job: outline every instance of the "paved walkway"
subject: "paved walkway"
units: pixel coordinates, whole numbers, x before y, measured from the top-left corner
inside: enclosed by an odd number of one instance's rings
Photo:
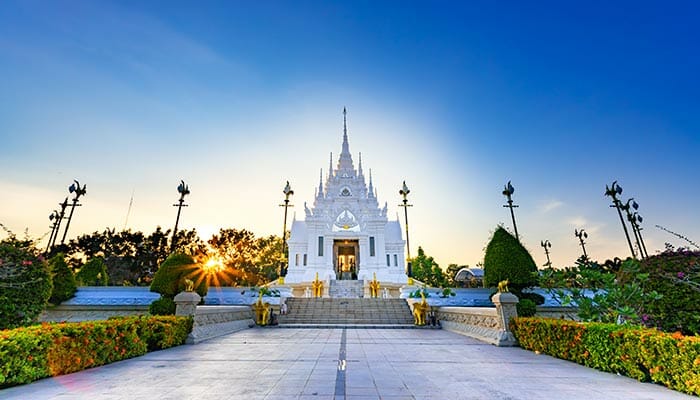
[[[681,399],[693,398],[654,384],[640,383],[632,379],[589,369],[569,362],[515,348],[499,348],[443,330],[378,329],[268,329],[254,328],[192,346],[182,346],[97,368],[0,391],[0,399],[170,399],[225,400],[336,399],[340,400],[383,399]]]

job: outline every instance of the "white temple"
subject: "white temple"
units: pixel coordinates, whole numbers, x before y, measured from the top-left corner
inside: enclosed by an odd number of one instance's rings
[[[313,282],[317,273],[320,280],[348,279],[371,280],[375,274],[378,281],[406,284],[404,253],[404,243],[399,220],[387,221],[387,204],[379,208],[370,170],[367,186],[360,156],[357,170],[354,166],[348,143],[346,113],[344,109],[342,150],[336,168],[332,168],[332,153],[329,173],[324,186],[322,170],[312,209],[304,203],[305,221],[293,221],[288,241],[289,261],[285,283]]]

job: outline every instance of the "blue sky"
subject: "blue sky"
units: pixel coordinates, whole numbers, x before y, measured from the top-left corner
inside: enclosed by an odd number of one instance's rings
[[[406,179],[412,188],[411,245],[413,253],[420,244],[442,264],[479,262],[490,233],[499,222],[511,226],[501,189],[509,179],[516,188],[518,229],[539,265],[545,262],[539,240],[550,239],[554,264],[570,265],[579,253],[572,230],[585,227],[591,235],[588,250],[597,259],[626,255],[621,226],[602,191],[617,178],[625,190],[623,198],[634,197],[640,202],[648,248],[662,250],[664,241],[683,244],[653,226],[658,223],[700,241],[697,210],[700,139],[700,66],[698,8],[693,2],[537,2],[296,2],[207,2],[7,1],[0,3],[0,144],[0,223],[39,237],[47,231],[47,217],[74,178],[88,184],[88,193],[72,227],[71,235],[124,225],[131,193],[135,202],[127,226],[144,230],[173,225],[177,181],[185,178],[193,189],[180,226],[209,233],[221,227],[248,228],[260,234],[279,234],[282,215],[278,205],[284,181],[291,180],[298,206],[312,201],[320,167],[327,171],[328,152],[340,152],[343,105],[348,107],[351,152],[362,152],[365,169],[372,168],[380,198],[396,215],[400,182]]]

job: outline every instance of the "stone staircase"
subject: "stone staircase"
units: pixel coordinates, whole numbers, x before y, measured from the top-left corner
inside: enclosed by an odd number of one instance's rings
[[[364,295],[364,280],[331,280],[329,288],[329,296],[332,298],[362,298]]]
[[[279,327],[334,327],[338,326],[359,327],[386,327],[405,328],[414,327],[412,314],[408,305],[404,299],[358,298],[287,298],[288,314],[279,316]]]

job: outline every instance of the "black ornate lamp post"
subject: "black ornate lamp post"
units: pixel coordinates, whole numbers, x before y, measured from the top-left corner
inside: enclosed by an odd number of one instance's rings
[[[504,207],[509,207],[511,215],[516,239],[519,241],[519,237],[513,208],[520,207],[513,204],[512,196],[514,192],[514,188],[511,184],[511,181],[508,181],[503,190],[502,194],[507,197],[507,205],[504,205]]]
[[[76,206],[81,206],[81,204],[78,204],[79,199],[81,196],[86,194],[86,185],[80,186],[80,183],[76,180],[74,180],[74,183],[69,186],[69,193],[74,193],[75,195],[72,201],[70,214],[67,220],[65,230],[61,242],[63,244],[67,235],[68,230],[71,222],[74,211]]]
[[[286,227],[287,215],[288,207],[292,207],[294,206],[289,204],[291,196],[295,193],[291,188],[289,181],[287,181],[283,191],[285,195],[284,204],[280,204],[279,207],[284,207],[284,221],[283,225],[282,248],[282,254],[284,258],[286,246]],[[285,260],[283,260],[280,267],[280,276],[282,277],[286,276]]]
[[[636,229],[635,222],[636,218],[632,214],[631,208],[638,209],[638,205],[634,199],[635,198],[631,198],[619,207],[626,212],[627,219],[631,225],[636,245],[642,259],[646,258],[645,257],[642,247],[638,230]]]
[[[68,206],[68,198],[66,197],[62,203],[59,203],[61,210],[57,218],[55,233],[52,240],[50,242],[50,248],[54,247],[58,236],[59,235],[60,227],[62,221],[65,217],[65,211]]]
[[[403,185],[399,192],[400,195],[403,196],[402,204],[399,204],[399,207],[404,207],[405,217],[406,245],[407,251],[407,276],[410,278],[412,275],[412,271],[410,251],[409,236],[409,230],[407,213],[408,207],[412,207],[412,205],[408,203],[407,197],[410,192],[409,188],[407,186],[405,181],[403,181]]]
[[[551,249],[551,244],[549,240],[543,240],[545,241],[541,241],[541,245],[544,249],[546,255],[547,261],[548,262],[544,265],[550,268],[552,264],[551,263],[549,253],[549,249]]]
[[[178,185],[177,190],[180,194],[180,198],[177,204],[172,205],[179,208],[178,210],[172,238],[171,243],[171,252],[174,251],[176,243],[176,236],[182,207],[187,207],[188,205],[184,203],[184,199],[186,195],[190,194],[189,186],[185,183],[182,179],[180,185]]]
[[[642,228],[639,225],[643,220],[642,216],[640,215],[635,211],[632,215],[631,221],[632,223],[633,228],[636,229],[641,246],[640,252],[641,251],[643,251],[645,259],[649,257],[642,236],[641,232]]]
[[[583,254],[584,258],[588,259],[585,247],[585,243],[584,239],[587,239],[588,235],[583,228],[579,231],[580,230],[575,229],[575,236],[579,239],[580,243],[581,248],[582,246]]]
[[[625,223],[622,214],[622,204],[617,196],[622,194],[623,190],[619,184],[615,180],[610,187],[606,186],[605,196],[611,196],[613,204],[609,207],[613,207],[617,209],[622,226],[633,258],[637,258]]]
[[[635,238],[640,255],[642,259],[647,258],[648,254],[646,251],[645,245],[642,238],[641,232],[641,228],[639,225],[644,219],[635,211],[639,209],[639,204],[631,197],[621,208],[626,212],[627,218],[631,225]],[[634,213],[631,209],[635,209]]]
[[[47,255],[52,245],[52,240],[53,242],[54,237],[58,231],[58,227],[60,220],[60,213],[56,210],[54,210],[49,216],[49,220],[54,222],[51,225],[52,230],[49,238],[46,250],[44,254]],[[67,200],[66,203],[67,205]]]

